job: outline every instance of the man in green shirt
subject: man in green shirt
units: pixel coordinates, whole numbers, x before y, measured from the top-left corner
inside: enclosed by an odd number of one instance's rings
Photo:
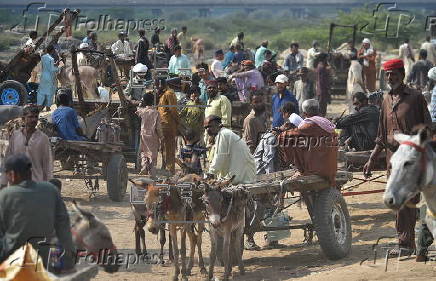
[[[64,262],[63,270],[68,270],[74,266],[74,259],[75,251],[70,230],[70,222],[66,207],[58,191],[55,186],[47,182],[35,182],[31,180],[32,176],[31,169],[32,164],[29,158],[24,154],[15,154],[6,159],[4,166],[4,171],[9,182],[9,186],[0,190],[0,263],[7,259],[12,253],[27,242],[30,242],[42,258],[45,267],[47,267],[48,256],[50,248],[49,243],[56,236],[65,251],[63,256]]]

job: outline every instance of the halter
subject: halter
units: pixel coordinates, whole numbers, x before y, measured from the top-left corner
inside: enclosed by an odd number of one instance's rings
[[[420,171],[422,172],[417,185],[421,187],[424,184],[421,182],[425,180],[424,174],[426,173],[427,165],[426,149],[420,146],[413,142],[409,141],[404,141],[400,143],[400,145],[404,145],[412,147],[416,150],[421,153],[421,157],[420,160],[421,164],[420,167]]]

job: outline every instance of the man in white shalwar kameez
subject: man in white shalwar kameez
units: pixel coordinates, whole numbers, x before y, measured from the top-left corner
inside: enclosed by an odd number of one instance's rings
[[[363,78],[362,74],[363,70],[362,66],[357,59],[357,55],[353,52],[350,57],[351,62],[348,74],[347,83],[347,88],[346,92],[347,94],[347,98],[348,110],[350,114],[354,112],[353,99],[353,95],[357,92],[365,92],[364,89],[364,85]]]
[[[228,179],[234,176],[232,184],[253,183],[256,177],[256,168],[254,158],[244,140],[229,129],[222,127],[221,118],[214,115],[209,115],[203,123],[208,135],[215,138],[213,148],[213,156],[209,168],[209,174],[213,174],[220,179]]]
[[[406,39],[403,44],[399,47],[399,59],[402,59],[404,63],[405,73],[405,80],[409,77],[410,73],[415,62],[414,53],[412,47],[410,46],[409,39]]]

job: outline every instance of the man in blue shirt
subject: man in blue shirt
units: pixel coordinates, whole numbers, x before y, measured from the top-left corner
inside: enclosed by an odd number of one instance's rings
[[[56,126],[59,137],[66,140],[80,141],[87,140],[83,132],[79,125],[77,114],[75,110],[69,106],[69,98],[67,94],[61,92],[56,98],[56,102],[58,107],[52,114],[52,121]]]
[[[174,48],[174,54],[171,58],[169,62],[169,73],[176,74],[180,74],[180,69],[184,68],[186,69],[190,69],[191,67],[190,62],[187,56],[181,53],[181,47],[182,46],[178,45]]]
[[[222,63],[223,68],[225,69],[232,61],[235,56],[235,46],[231,45],[233,46],[230,46],[229,51],[227,51],[224,57],[224,59]]]
[[[275,82],[279,93],[273,95],[272,100],[272,117],[273,115],[272,127],[278,127],[283,126],[284,120],[280,111],[281,106],[286,102],[291,102],[295,105],[296,109],[296,113],[299,114],[298,107],[298,102],[295,97],[291,92],[286,89],[288,82],[288,77],[282,74],[276,77]]]

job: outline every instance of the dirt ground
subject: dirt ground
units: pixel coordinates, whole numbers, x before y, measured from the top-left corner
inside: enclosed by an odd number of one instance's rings
[[[351,217],[353,237],[351,254],[347,258],[336,261],[330,261],[323,254],[316,239],[312,245],[303,244],[303,230],[293,230],[290,237],[279,242],[286,247],[279,249],[264,249],[260,251],[245,251],[243,256],[246,267],[246,275],[241,277],[235,267],[234,280],[354,280],[358,281],[375,280],[436,280],[436,263],[419,264],[415,263],[413,258],[405,258],[398,262],[392,258],[388,265],[387,272],[384,271],[384,256],[386,251],[383,247],[395,241],[395,239],[382,240],[377,248],[378,258],[375,264],[372,262],[373,253],[372,246],[380,236],[395,236],[394,221],[394,213],[384,207],[382,200],[382,193],[345,197]],[[64,181],[62,194],[69,207],[73,199],[77,200],[83,207],[92,212],[104,222],[110,230],[117,248],[125,252],[134,253],[134,235],[133,231],[134,221],[129,202],[129,188],[123,202],[113,202],[108,199],[104,182],[100,185],[100,191],[95,199],[89,200],[83,181],[79,180]],[[121,280],[125,281],[142,280],[169,280],[172,273],[172,267],[156,265],[134,265],[127,269],[123,268],[115,274],[108,274],[101,269],[94,280]],[[298,224],[308,222],[308,215],[304,205],[300,206],[295,205],[288,209],[288,214],[293,217],[292,224]],[[146,233],[147,244],[149,252],[156,253],[159,248],[158,238],[150,233]],[[380,189],[384,188],[384,184],[378,183],[366,183],[353,189],[359,191]],[[208,233],[203,233],[203,248],[206,264],[207,266],[210,247]],[[345,106],[344,102],[336,101],[328,110],[335,115],[340,113]],[[194,266],[190,280],[202,280],[198,267]],[[255,237],[256,242],[262,247],[266,244],[262,233],[257,233]],[[223,267],[216,266],[215,271],[218,278],[222,277]],[[362,178],[362,173],[356,172],[353,177]],[[359,182],[354,180],[345,186],[349,186]],[[375,176],[384,173],[376,171]],[[359,264],[364,259],[372,260],[368,261]],[[378,180],[386,181],[385,177]]]

